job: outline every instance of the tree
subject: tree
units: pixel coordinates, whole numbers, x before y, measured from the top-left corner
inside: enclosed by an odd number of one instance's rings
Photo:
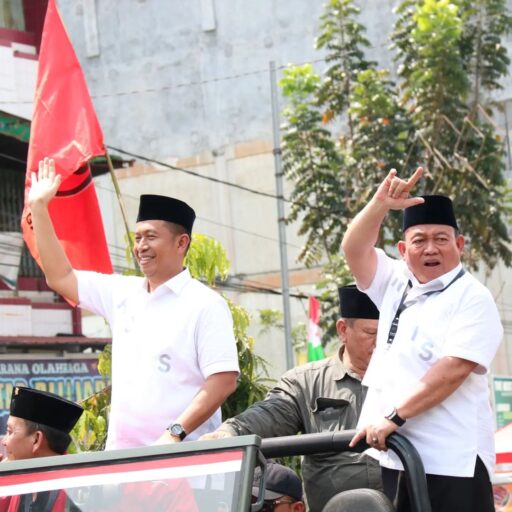
[[[266,361],[254,353],[254,338],[246,333],[251,322],[248,312],[225,297],[232,314],[240,368],[240,374],[236,391],[226,400],[222,407],[223,418],[231,417],[241,412],[254,402],[263,399],[268,389],[267,383],[269,382]],[[88,398],[81,404],[86,410],[71,433],[73,442],[69,452],[102,450],[105,446],[110,399],[110,386]],[[214,286],[227,278],[230,264],[225,250],[218,241],[201,234],[195,234],[186,259],[186,263],[193,277],[204,281],[210,286]],[[99,356],[99,371],[107,380],[111,376],[111,347],[107,346]],[[137,269],[127,271],[129,275],[138,274]],[[129,251],[126,258],[133,265]]]
[[[491,270],[499,260],[510,266],[512,257],[506,225],[512,212],[510,191],[504,178],[503,146],[492,118],[493,108],[489,94],[498,88],[508,70],[509,60],[501,39],[510,33],[512,25],[504,0],[404,0],[398,5],[396,23],[390,36],[397,61],[399,85],[390,80],[388,71],[379,69],[364,57],[368,42],[358,18],[359,10],[352,0],[329,0],[320,21],[320,32],[315,47],[324,51],[328,67],[321,78],[310,65],[287,67],[280,82],[287,104],[283,112],[283,169],[294,187],[289,222],[300,221],[299,232],[307,238],[299,258],[308,266],[320,262],[325,263],[332,279],[333,258],[339,251],[339,243],[351,219],[369,200],[376,188],[392,167],[406,176],[420,164],[426,166],[426,174],[417,192],[426,194],[439,193],[452,197],[459,217],[461,230],[470,241],[465,262],[474,269],[482,262]],[[391,242],[401,238],[401,225],[399,212],[391,212],[378,244],[389,250]]]
[[[401,3],[393,40],[396,46],[404,101],[408,106],[416,131],[422,157],[427,163],[428,174],[422,183],[424,193],[443,193],[453,198],[462,231],[471,241],[466,256],[466,264],[475,269],[482,260],[491,270],[500,258],[508,266],[512,259],[506,225],[510,211],[510,194],[504,178],[504,148],[491,118],[493,106],[488,99],[489,93],[501,87],[499,80],[507,73],[509,62],[505,49],[501,44],[501,38],[509,33],[512,27],[512,19],[506,11],[504,1],[489,0],[449,2],[445,0],[425,0],[419,3],[408,0]]]

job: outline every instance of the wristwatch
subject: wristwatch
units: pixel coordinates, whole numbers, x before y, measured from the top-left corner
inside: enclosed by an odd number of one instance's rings
[[[406,420],[399,416],[399,415],[396,408],[393,408],[389,414],[385,415],[385,418],[391,421],[400,427],[401,426],[406,422]]]
[[[173,423],[167,427],[167,429],[172,436],[177,437],[182,441],[187,435],[181,424],[177,423]]]

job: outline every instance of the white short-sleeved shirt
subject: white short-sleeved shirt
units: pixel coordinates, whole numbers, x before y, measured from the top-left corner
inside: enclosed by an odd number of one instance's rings
[[[76,270],[80,307],[105,317],[111,326],[113,341],[112,352],[112,395],[107,442],[107,449],[138,447],[152,444],[187,407],[211,374],[229,371],[239,371],[231,314],[225,301],[220,295],[190,276],[187,268],[152,292],[148,293],[146,279],[139,277],[101,274]],[[204,433],[215,430],[221,424],[221,413],[219,408],[208,420],[187,436],[186,440],[194,440]]]
[[[358,424],[359,428],[381,421],[384,414],[408,396],[426,372],[442,357],[452,356],[479,363],[474,372],[443,402],[419,415],[409,419],[398,431],[409,439],[420,453],[427,473],[463,477],[472,476],[478,454],[492,475],[494,464],[494,429],[486,374],[495,355],[503,334],[503,330],[495,303],[488,289],[467,272],[440,293],[421,295],[426,292],[444,288],[460,273],[461,265],[430,283],[420,284],[408,269],[404,261],[393,260],[378,249],[378,263],[375,278],[366,292],[380,310],[377,344],[363,382],[369,389]],[[390,347],[387,342],[390,326],[409,281],[412,285],[405,302],[406,308],[400,315],[397,333]],[[370,450],[370,454],[379,458],[382,466],[394,469],[403,469],[395,453]]]

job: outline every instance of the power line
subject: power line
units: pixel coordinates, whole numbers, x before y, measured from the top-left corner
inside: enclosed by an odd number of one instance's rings
[[[279,243],[279,239],[271,237],[255,232],[236,227],[231,225],[205,218],[198,215],[196,218],[204,222],[212,224],[232,230],[256,237],[274,242]],[[106,191],[113,194],[115,193],[112,189],[96,184],[95,185],[97,189]],[[139,197],[131,195],[132,194],[122,193],[123,198],[127,198],[132,199],[138,201]],[[302,249],[299,245],[288,243],[285,245],[298,249]]]
[[[197,172],[160,161],[153,158],[127,151],[110,145],[105,146],[117,152],[131,156],[140,160],[144,160],[175,171],[179,171],[192,176],[219,184],[225,185],[257,195],[273,199],[277,199],[279,197],[274,194],[261,191],[221,179],[203,175]],[[292,203],[292,201],[283,197],[282,199],[288,203]]]
[[[225,180],[204,175],[197,172],[160,161],[153,158],[131,152],[123,149],[108,145],[105,146],[114,151],[131,156],[138,159],[153,163],[170,170],[177,171],[202,179],[238,189],[257,195],[273,199],[281,199],[285,202],[293,205],[311,209],[331,215],[338,214],[343,214],[344,212],[334,209],[311,205],[310,204],[292,200],[285,197],[265,192],[259,190],[244,186]]]
[[[259,69],[221,77],[216,77],[208,79],[180,83],[172,85],[165,85],[158,87],[150,87],[139,89],[135,89],[124,91],[118,91],[110,93],[105,93],[91,94],[92,99],[126,96],[140,94],[154,93],[176,89],[207,85],[208,84],[238,79],[261,74],[268,74],[268,68],[266,69]],[[283,65],[278,66],[277,69],[286,69],[289,65],[300,66],[307,64],[313,64],[326,62],[326,59],[316,59],[311,61],[299,63]],[[29,104],[33,103],[33,99],[29,100],[1,100],[0,104]]]

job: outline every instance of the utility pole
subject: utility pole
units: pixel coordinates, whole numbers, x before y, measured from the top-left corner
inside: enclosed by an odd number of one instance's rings
[[[295,360],[292,342],[291,331],[290,298],[289,293],[288,270],[288,263],[286,239],[286,223],[284,209],[283,176],[281,158],[280,127],[276,72],[275,61],[270,61],[270,78],[271,100],[273,127],[273,149],[275,169],[278,221],[278,227],[280,254],[282,291],[284,319],[284,327],[286,350],[286,356],[287,368],[289,369],[295,366]]]

